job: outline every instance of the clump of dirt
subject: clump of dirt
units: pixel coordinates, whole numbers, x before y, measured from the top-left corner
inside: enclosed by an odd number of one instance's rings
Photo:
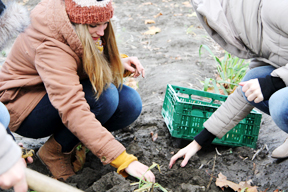
[[[263,114],[262,122],[256,150],[246,147],[233,148],[226,146],[220,146],[212,145],[200,151],[190,160],[185,168],[180,167],[181,159],[170,170],[168,166],[170,159],[179,149],[187,145],[190,141],[172,138],[161,115],[161,111],[167,84],[171,84],[189,88],[202,89],[201,81],[208,77],[215,78],[216,66],[212,57],[204,53],[199,60],[198,50],[201,44],[207,44],[216,55],[221,55],[223,50],[210,39],[198,21],[189,2],[184,0],[152,0],[148,2],[143,0],[118,0],[114,3],[115,11],[114,24],[116,28],[117,39],[121,52],[131,56],[137,56],[146,70],[146,78],[138,80],[138,91],[142,98],[143,106],[142,113],[135,123],[124,129],[113,133],[116,138],[127,147],[127,151],[138,157],[139,161],[149,166],[154,162],[161,166],[161,174],[156,168],[152,170],[156,176],[156,181],[169,191],[219,191],[223,191],[214,184],[217,176],[220,172],[226,176],[228,180],[237,183],[251,179],[260,191],[273,191],[277,189],[288,189],[288,183],[286,182],[288,161],[284,160],[280,161],[270,157],[271,151],[285,140],[286,136],[273,122],[269,116]],[[115,173],[116,169],[109,165],[103,166],[99,159],[89,152],[83,169],[74,176],[68,179],[67,183],[88,192],[97,191],[134,191],[136,187],[129,184],[139,181],[130,176],[126,179]],[[35,140],[16,136],[17,140],[22,142],[25,146],[37,150],[44,143],[47,138]],[[35,157],[35,162],[27,166],[49,176],[47,169]],[[154,35],[143,35],[152,26],[158,27],[162,30]],[[27,0],[26,5],[30,10],[37,4],[39,0]],[[156,140],[152,142],[151,132],[159,134]],[[147,19],[154,20],[155,24],[144,24]],[[161,191],[157,189],[153,191]]]

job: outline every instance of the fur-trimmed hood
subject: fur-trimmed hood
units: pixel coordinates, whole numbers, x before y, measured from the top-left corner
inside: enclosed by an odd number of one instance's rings
[[[11,2],[7,4],[7,7],[0,16],[0,49],[1,51],[4,47],[7,41],[12,38],[15,37],[20,33],[24,31],[24,30],[30,23],[29,13],[27,9],[23,6],[15,2]]]

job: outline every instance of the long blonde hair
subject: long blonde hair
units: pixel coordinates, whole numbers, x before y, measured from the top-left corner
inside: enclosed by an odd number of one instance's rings
[[[93,89],[94,89],[96,98],[98,99],[102,92],[112,83],[117,87],[122,86],[123,82],[123,75],[124,69],[120,59],[120,56],[116,42],[114,31],[110,21],[104,32],[104,36],[100,38],[102,38],[105,42],[103,54],[100,54],[98,49],[95,44],[88,30],[88,25],[75,24],[77,34],[79,38],[83,45],[83,52],[82,61],[84,70],[88,76],[92,85]]]

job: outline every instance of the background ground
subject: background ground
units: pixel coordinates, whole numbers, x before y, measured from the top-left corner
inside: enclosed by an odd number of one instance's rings
[[[213,145],[211,148],[202,150],[190,160],[185,168],[179,167],[180,159],[172,169],[167,168],[169,161],[173,154],[190,142],[171,137],[161,115],[161,110],[167,84],[170,84],[202,90],[201,82],[207,77],[213,78],[216,68],[213,60],[207,53],[200,61],[198,53],[199,46],[206,43],[216,55],[222,54],[222,49],[211,40],[199,23],[191,5],[185,0],[153,0],[149,1],[139,0],[114,0],[115,13],[114,22],[120,51],[130,56],[138,56],[146,70],[146,79],[138,79],[138,90],[143,100],[143,112],[137,121],[129,127],[121,131],[114,133],[115,137],[127,147],[127,151],[137,156],[139,160],[145,164],[150,165],[155,162],[161,165],[161,173],[153,169],[156,176],[156,181],[169,191],[222,191],[215,183],[215,179],[220,172],[227,176],[229,180],[237,183],[251,179],[260,191],[273,191],[277,189],[288,190],[288,185],[286,181],[288,161],[279,161],[270,157],[271,151],[285,140],[286,134],[277,128],[269,116],[263,115],[258,142],[256,150],[246,147],[233,148]],[[89,192],[95,191],[99,192],[104,191],[132,191],[136,188],[129,184],[138,181],[131,177],[125,179],[116,174],[114,168],[109,165],[103,166],[93,154],[88,153],[84,169],[68,180],[68,183]],[[45,142],[47,138],[37,140],[24,138],[16,135],[17,140],[27,147],[37,150]],[[49,174],[37,158],[29,167],[42,173]],[[26,5],[31,10],[40,0],[17,0]],[[155,35],[145,35],[151,26],[159,27],[161,31]],[[4,61],[13,43],[12,40],[3,53],[0,62]],[[152,141],[150,134],[151,130],[159,135],[156,141]],[[256,151],[266,145],[267,147],[252,160],[252,158]],[[156,24],[144,24],[147,19],[154,20]],[[216,147],[222,155],[216,155]]]

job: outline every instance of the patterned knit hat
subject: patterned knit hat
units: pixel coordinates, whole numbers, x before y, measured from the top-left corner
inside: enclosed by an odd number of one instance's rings
[[[72,23],[83,24],[89,24],[108,21],[109,20],[113,17],[113,12],[114,10],[112,6],[112,0],[65,0],[66,11],[70,20]]]

